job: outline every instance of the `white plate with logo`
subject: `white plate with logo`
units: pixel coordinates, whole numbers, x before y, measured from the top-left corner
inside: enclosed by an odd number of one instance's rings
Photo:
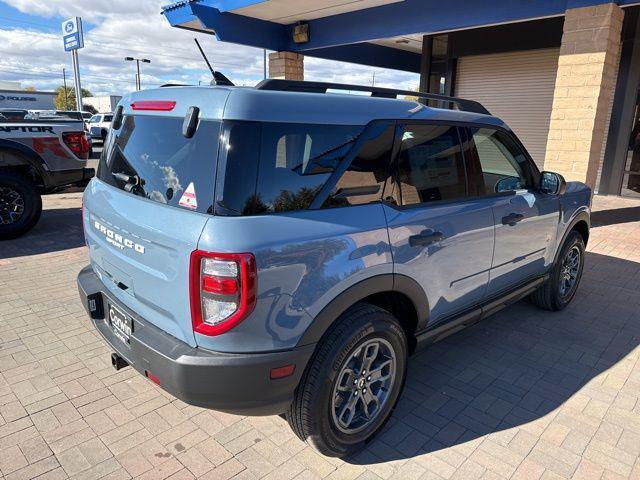
[[[113,331],[114,335],[124,343],[129,345],[130,341],[130,337],[133,332],[134,325],[133,323],[133,319],[109,302],[108,307],[108,319]]]

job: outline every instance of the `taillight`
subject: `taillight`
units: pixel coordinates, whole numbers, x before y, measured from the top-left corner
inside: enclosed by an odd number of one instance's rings
[[[194,331],[204,335],[213,336],[221,334],[230,330],[246,318],[253,310],[256,300],[256,291],[257,275],[255,259],[251,253],[232,254],[226,253],[214,253],[197,250],[191,253],[190,272],[190,288],[192,323]]]
[[[78,158],[83,159],[88,159],[90,149],[88,140],[85,132],[67,132],[62,134],[62,137],[65,144]]]

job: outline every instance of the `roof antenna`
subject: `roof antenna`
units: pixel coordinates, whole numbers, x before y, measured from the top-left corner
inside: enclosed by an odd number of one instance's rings
[[[210,85],[229,86],[235,86],[225,75],[218,71],[215,71],[211,65],[199,43],[197,38],[193,38],[212,75],[213,79],[211,80]]]

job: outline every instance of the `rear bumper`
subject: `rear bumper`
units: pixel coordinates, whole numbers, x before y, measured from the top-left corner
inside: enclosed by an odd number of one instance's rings
[[[81,300],[94,325],[111,347],[135,369],[143,375],[149,372],[158,379],[162,388],[184,402],[198,406],[242,415],[269,415],[282,413],[288,408],[306,365],[315,349],[313,345],[282,352],[235,354],[214,352],[200,348],[194,348],[161,330],[133,313],[110,295],[94,271],[88,266],[79,273],[77,281]],[[105,302],[106,298],[134,319],[134,329],[128,345],[115,336],[105,314]],[[297,365],[292,376],[275,380],[270,379],[270,369],[291,364]]]
[[[95,169],[84,167],[78,169],[47,172],[46,184],[48,188],[54,188],[72,186],[85,187],[94,176],[95,174]]]

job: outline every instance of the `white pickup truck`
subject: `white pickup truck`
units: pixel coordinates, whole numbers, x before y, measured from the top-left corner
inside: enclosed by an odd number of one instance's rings
[[[93,169],[86,167],[90,152],[90,146],[82,121],[63,118],[39,119],[32,119],[26,111],[10,110],[0,110],[0,240],[18,237],[31,229],[39,220],[42,209],[41,195],[59,191],[69,186],[85,186],[95,173]]]

